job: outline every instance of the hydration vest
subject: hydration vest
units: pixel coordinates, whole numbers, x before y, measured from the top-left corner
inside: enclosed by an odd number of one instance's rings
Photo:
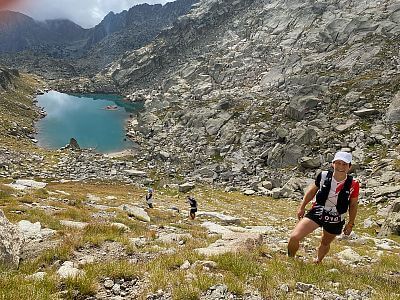
[[[353,181],[353,177],[348,175],[345,182],[343,187],[339,193],[336,206],[338,214],[343,214],[347,212],[349,206],[350,200],[350,189]],[[324,182],[322,186],[319,190],[316,195],[316,202],[318,205],[325,206],[325,203],[328,197],[331,186],[331,184],[333,173],[332,171],[328,171]]]
[[[194,198],[190,197],[189,199],[188,197],[188,201],[191,208],[197,208],[197,202]]]

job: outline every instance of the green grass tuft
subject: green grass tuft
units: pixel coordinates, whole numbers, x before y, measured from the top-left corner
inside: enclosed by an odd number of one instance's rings
[[[42,280],[28,280],[25,276],[16,274],[15,272],[6,273],[0,272],[0,299],[5,300],[20,300],[24,299],[35,300],[50,300],[57,299],[56,295],[57,289],[57,284],[55,279],[53,278],[46,277]]]
[[[259,264],[257,262],[257,258],[250,253],[226,253],[221,255],[220,255],[213,258],[214,261],[217,262],[219,268],[228,271],[234,275],[239,279],[243,281],[252,276],[255,276],[260,270]]]

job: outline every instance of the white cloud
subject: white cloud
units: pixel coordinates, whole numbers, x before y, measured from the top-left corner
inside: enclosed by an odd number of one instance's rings
[[[69,19],[85,28],[89,28],[94,26],[100,22],[110,11],[117,13],[126,10],[135,5],[144,3],[153,4],[159,3],[163,4],[174,1],[172,0],[33,0],[20,1],[20,8],[17,10],[37,20],[64,18]]]

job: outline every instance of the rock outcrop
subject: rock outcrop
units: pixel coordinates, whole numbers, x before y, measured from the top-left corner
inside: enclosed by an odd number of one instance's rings
[[[393,123],[400,123],[400,92],[396,94],[391,103],[386,114],[386,118],[388,122]]]
[[[19,258],[20,253],[20,249],[22,244],[22,237],[17,227],[8,221],[3,212],[0,209],[0,263],[4,265],[15,267],[18,266],[20,257]]]

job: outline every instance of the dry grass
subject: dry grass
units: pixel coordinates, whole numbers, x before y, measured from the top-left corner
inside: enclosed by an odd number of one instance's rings
[[[42,300],[52,300],[58,298],[54,295],[57,291],[57,285],[55,280],[51,278],[47,278],[43,280],[32,280],[26,279],[23,275],[19,275],[15,273],[10,273],[0,272],[0,299],[9,300],[19,300],[23,299]]]
[[[50,183],[45,190],[29,192],[22,197],[15,197],[10,189],[2,187],[2,209],[13,222],[23,219],[40,222],[45,226],[59,230],[61,241],[60,246],[43,252],[40,256],[33,260],[24,262],[18,272],[2,273],[0,281],[10,282],[10,286],[25,282],[23,274],[31,274],[40,269],[51,275],[55,272],[53,265],[57,260],[63,261],[73,259],[73,252],[85,245],[94,248],[99,247],[105,242],[116,242],[125,246],[126,255],[149,254],[154,258],[134,265],[125,260],[117,260],[100,263],[95,263],[85,266],[86,277],[66,281],[59,285],[49,277],[46,282],[33,285],[17,294],[9,289],[2,290],[5,299],[20,299],[28,295],[34,299],[51,299],[56,291],[65,290],[69,298],[78,290],[80,295],[90,296],[95,293],[99,282],[105,277],[118,278],[144,278],[148,283],[143,295],[162,289],[171,292],[173,299],[196,299],[211,286],[218,283],[227,285],[230,292],[241,295],[248,289],[257,288],[265,298],[280,299],[296,299],[295,286],[298,281],[315,284],[319,288],[342,294],[349,288],[360,289],[372,288],[376,291],[375,299],[394,299],[396,293],[400,295],[398,277],[388,275],[400,269],[399,252],[388,252],[381,257],[377,256],[373,243],[369,241],[365,244],[353,244],[348,241],[336,241],[324,264],[316,266],[309,262],[310,254],[302,248],[299,253],[306,258],[306,262],[290,259],[269,249],[268,245],[263,245],[252,252],[215,256],[210,259],[217,263],[217,269],[206,271],[195,262],[206,258],[195,253],[193,249],[206,246],[218,239],[218,236],[209,236],[204,228],[200,226],[202,218],[190,221],[184,216],[166,209],[174,205],[183,210],[188,210],[182,194],[178,198],[174,192],[158,190],[156,208],[148,211],[152,221],[150,225],[129,217],[115,207],[133,200],[143,206],[140,200],[145,191],[134,186],[114,183],[85,183],[69,182],[67,183]],[[218,211],[223,208],[224,213],[234,216],[240,216],[244,225],[268,225],[286,228],[287,232],[278,233],[284,239],[294,224],[286,220],[294,214],[297,202],[280,200],[273,200],[266,197],[250,197],[235,193],[228,193],[204,187],[193,192],[194,196],[198,199],[201,210]],[[365,255],[378,260],[370,266],[358,268],[354,270],[334,260],[334,254],[348,246],[361,255]],[[166,244],[157,241],[157,228],[165,228],[171,226],[178,231],[191,234],[193,238],[187,239],[182,246],[176,243]],[[93,223],[90,216],[98,210],[85,204],[88,193],[100,197],[99,203],[111,206],[107,211],[116,214],[109,219],[100,219]],[[74,230],[61,227],[58,219],[68,219],[78,221],[90,221],[89,226],[82,230]],[[29,208],[25,206],[33,202],[54,206],[60,209],[49,213],[39,208]],[[361,206],[359,210],[359,224],[364,219],[376,213],[374,208]],[[128,238],[141,237],[147,241],[146,246],[138,248],[132,245]],[[78,199],[72,206],[64,201],[57,201],[56,190],[68,192],[69,196],[59,194],[61,199],[73,200]],[[316,233],[309,238],[309,248],[314,249],[318,244],[320,233]],[[127,232],[110,225],[110,221],[126,224],[131,229]],[[291,290],[288,294],[281,292],[278,287],[283,283],[288,284]],[[186,259],[192,264],[189,270],[181,270],[180,267]],[[365,234],[370,232],[358,227],[356,229],[357,233]],[[107,200],[106,196],[115,196],[117,200]],[[23,213],[15,214],[14,209],[20,209]],[[332,287],[332,282],[338,283],[338,288]],[[340,272],[329,272],[335,268]],[[257,204],[257,210],[252,209]]]

